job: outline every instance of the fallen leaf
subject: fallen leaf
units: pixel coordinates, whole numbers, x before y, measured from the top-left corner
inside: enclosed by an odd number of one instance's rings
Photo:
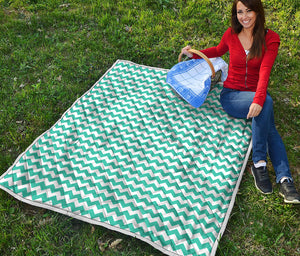
[[[132,27],[125,25],[125,31],[131,33],[132,31]]]
[[[114,241],[110,244],[109,248],[111,249],[115,249],[122,241],[122,239],[118,239]]]
[[[93,234],[95,230],[95,228],[92,224],[91,229],[91,234]]]
[[[59,5],[60,8],[67,8],[71,5],[68,3],[64,4]]]
[[[98,246],[101,252],[104,252],[108,247],[108,245],[110,241],[110,239],[107,241],[106,242],[104,241],[100,238],[97,240]]]

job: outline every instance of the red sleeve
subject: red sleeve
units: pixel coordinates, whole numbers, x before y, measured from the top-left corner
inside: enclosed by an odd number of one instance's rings
[[[259,74],[259,78],[255,95],[253,102],[258,104],[261,106],[263,106],[266,97],[270,74],[274,63],[278,53],[278,49],[280,44],[280,39],[279,35],[272,31],[267,32],[271,34],[267,36],[266,37],[266,44],[267,48],[265,53],[264,54],[260,68]]]
[[[218,45],[218,46],[213,47],[202,50],[200,51],[203,53],[209,58],[213,58],[222,56],[223,55],[229,50],[228,43],[228,39],[231,33],[231,28],[228,28],[225,33],[224,33],[220,42]],[[196,54],[193,54],[193,59],[200,59],[201,57]]]

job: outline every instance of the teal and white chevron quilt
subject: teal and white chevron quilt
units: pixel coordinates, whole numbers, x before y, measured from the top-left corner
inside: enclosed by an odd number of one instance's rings
[[[165,81],[168,70],[140,65],[127,61],[118,60],[93,87],[75,102],[51,128],[35,140],[27,149],[0,178],[0,187],[18,199],[33,205],[53,210],[84,221],[106,227],[141,239],[168,255],[214,255],[221,237],[225,229],[251,148],[251,126],[247,121],[230,117],[223,111],[219,101],[219,95],[222,83],[213,86],[204,104],[198,108],[192,107],[177,95]]]

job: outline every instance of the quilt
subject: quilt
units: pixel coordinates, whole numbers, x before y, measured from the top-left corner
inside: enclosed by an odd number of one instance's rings
[[[229,218],[251,148],[251,130],[250,123],[244,120],[231,118],[222,109],[219,98],[222,82],[213,86],[203,105],[196,109],[180,97],[166,82],[167,69],[146,66],[119,59],[93,86],[72,105],[52,127],[36,139],[16,160],[13,164],[0,178],[0,188],[6,191],[17,199],[32,205],[52,210],[72,217],[135,237],[148,243],[167,255],[214,255]]]

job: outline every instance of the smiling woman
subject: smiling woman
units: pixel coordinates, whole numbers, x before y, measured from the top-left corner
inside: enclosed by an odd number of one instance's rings
[[[248,60],[254,57],[260,57],[262,54],[262,47],[265,46],[265,15],[263,6],[261,1],[243,1],[235,0],[233,4],[232,9],[231,22],[233,30],[237,33],[242,44],[245,50],[249,50]]]
[[[255,185],[260,192],[264,194],[271,194],[273,191],[272,185],[267,168],[267,156],[269,153],[276,175],[276,182],[280,184],[280,195],[284,197],[284,202],[291,203],[300,204],[300,196],[295,188],[291,174],[285,147],[281,138],[275,127],[273,108],[273,101],[271,97],[267,92],[270,74],[277,55],[280,43],[280,39],[278,34],[270,30],[266,29],[264,10],[261,0],[234,0],[232,7],[231,23],[232,27],[227,29],[222,38],[218,46],[210,48],[200,51],[210,58],[219,57],[229,51],[230,57],[228,76],[224,84],[223,92],[221,92],[220,99],[223,109],[230,115],[236,118],[252,118],[252,130],[253,152],[252,159],[254,164],[251,169],[254,179]],[[193,58],[200,58],[198,55],[189,53],[190,46],[182,48],[182,53]]]
[[[245,29],[253,29],[255,25],[256,19],[257,14],[252,10],[250,9],[241,2],[239,1],[237,4],[237,18],[240,23],[243,27]]]

